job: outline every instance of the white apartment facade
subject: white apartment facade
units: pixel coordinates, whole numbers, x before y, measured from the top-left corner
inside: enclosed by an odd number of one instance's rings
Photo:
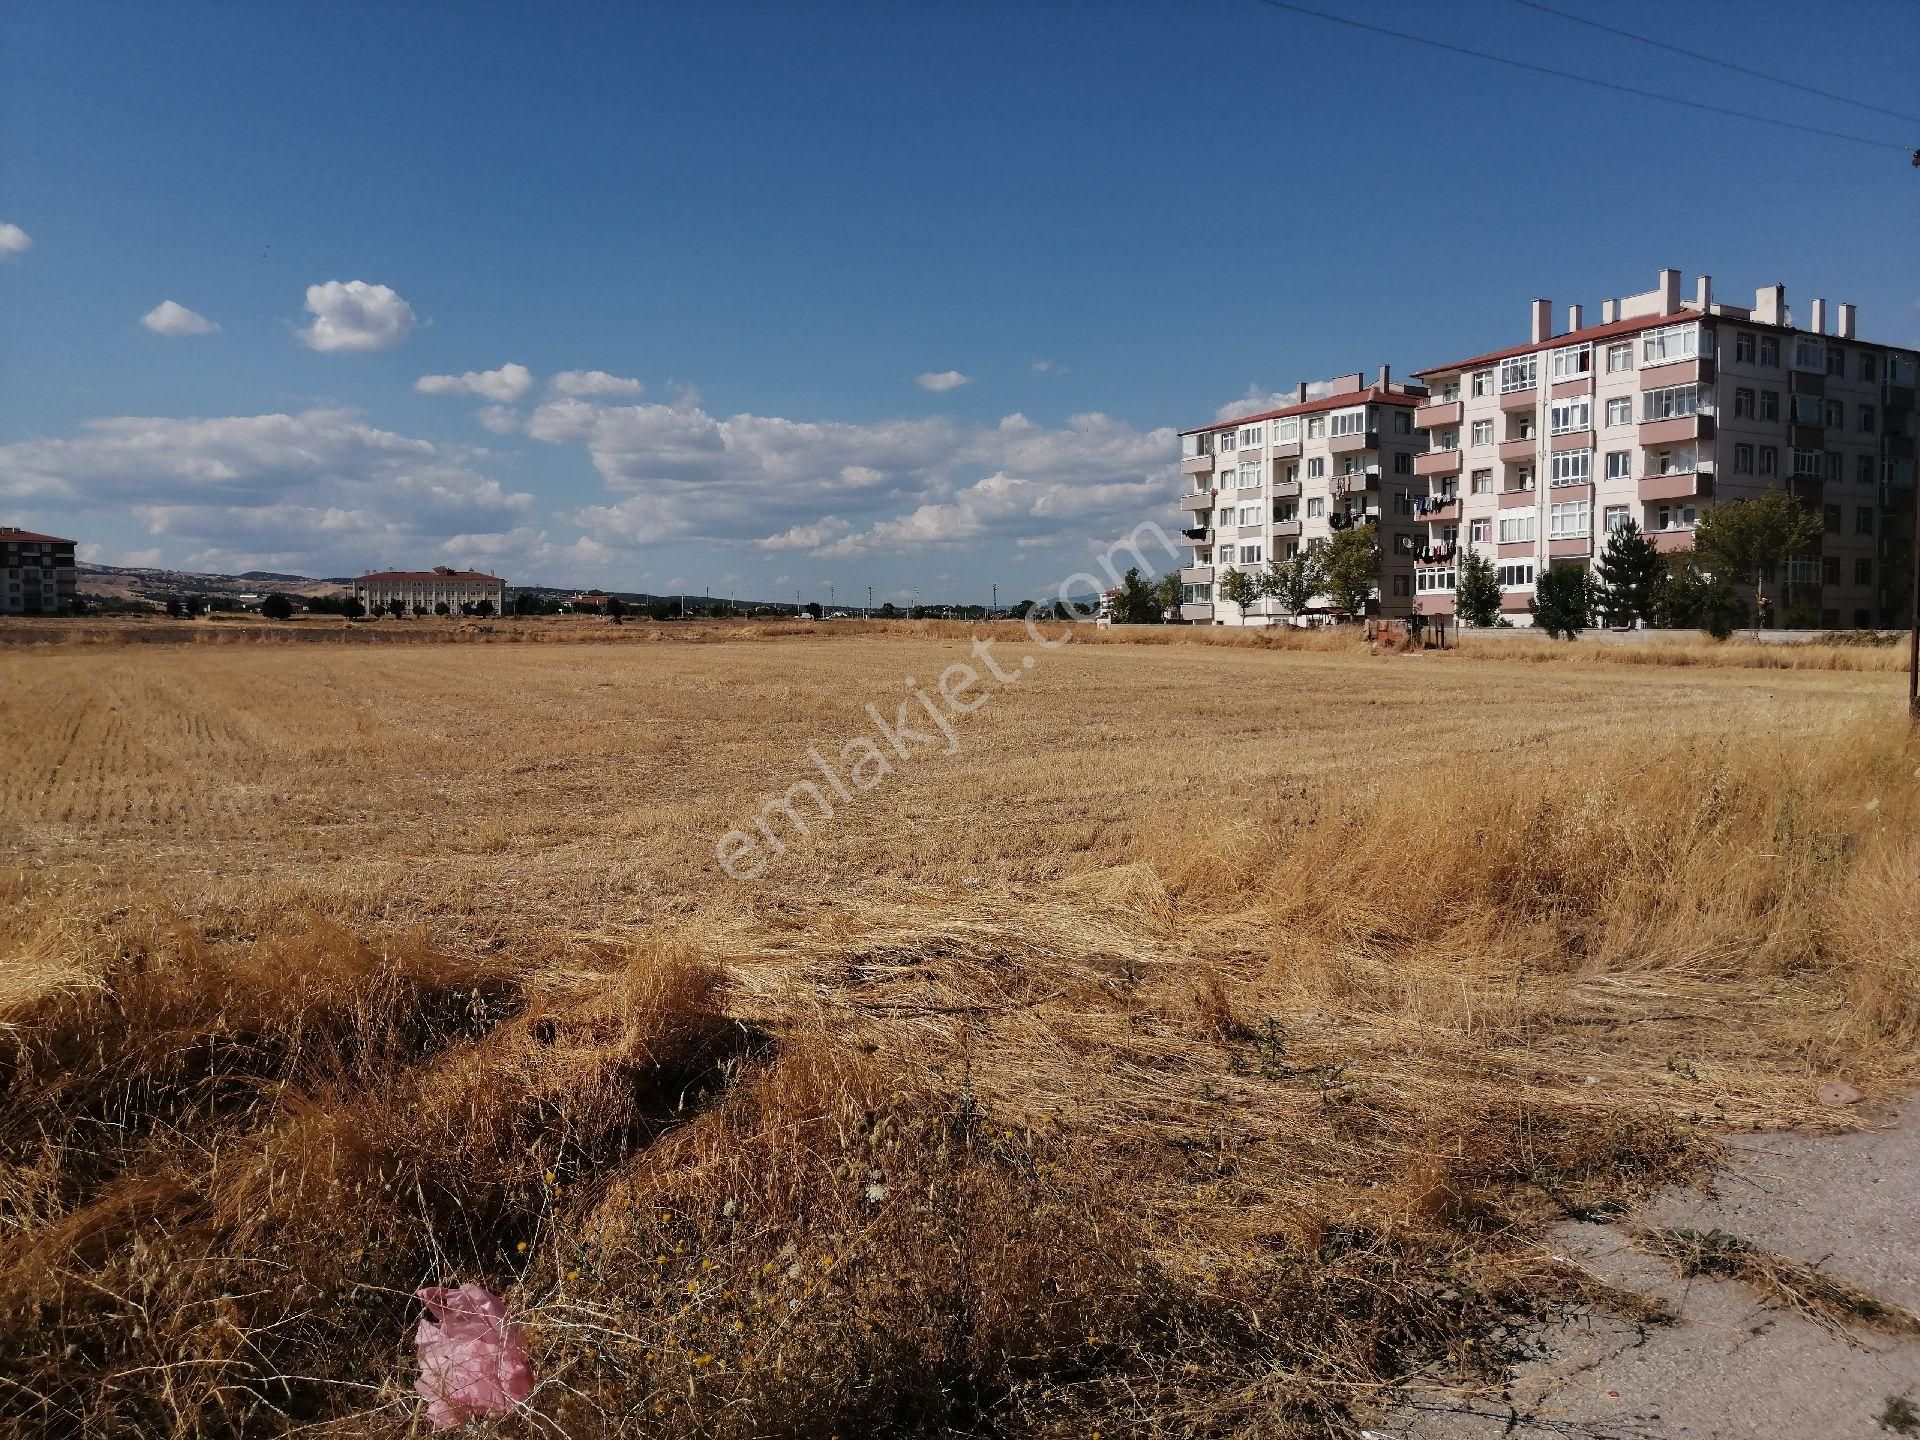
[[[460,614],[463,605],[490,602],[494,614],[504,613],[506,585],[502,578],[483,572],[456,570],[440,565],[430,570],[410,572],[401,571],[369,572],[355,579],[353,593],[372,615],[379,613],[398,601],[406,614],[431,615],[444,603],[452,615]]]
[[[1415,466],[1426,445],[1413,417],[1427,395],[1422,387],[1395,383],[1385,366],[1370,386],[1357,371],[1315,385],[1299,384],[1291,405],[1182,432],[1182,537],[1192,550],[1191,564],[1182,569],[1182,618],[1193,623],[1265,626],[1286,620],[1278,601],[1259,600],[1243,608],[1226,600],[1219,586],[1226,575],[1237,568],[1258,578],[1269,562],[1326,543],[1338,529],[1372,520],[1379,525],[1382,559],[1371,613],[1405,616],[1413,611],[1414,554],[1427,533],[1417,519],[1428,489]],[[1312,608],[1328,610],[1324,596]]]
[[[1612,529],[1631,517],[1666,552],[1690,550],[1694,525],[1710,505],[1786,485],[1824,518],[1826,530],[1816,550],[1794,558],[1772,588],[1781,622],[1864,627],[1893,623],[1906,613],[1913,552],[1916,354],[1857,338],[1855,306],[1812,301],[1807,327],[1793,325],[1781,285],[1760,290],[1751,308],[1716,303],[1707,275],[1683,299],[1679,271],[1661,270],[1654,290],[1603,303],[1600,325],[1587,327],[1580,306],[1570,307],[1565,331],[1554,335],[1550,302],[1533,301],[1529,342],[1418,372],[1433,393],[1413,418],[1428,444],[1414,466],[1433,491],[1415,566],[1415,605],[1422,614],[1451,615],[1458,562],[1468,548],[1494,562],[1501,583],[1503,613],[1525,625],[1538,573],[1554,564],[1592,566]]]

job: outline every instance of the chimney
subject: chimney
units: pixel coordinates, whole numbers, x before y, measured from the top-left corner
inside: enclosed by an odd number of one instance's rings
[[[1827,309],[1825,298],[1816,298],[1811,303],[1810,323],[1809,328],[1813,333],[1825,335],[1826,331]]]
[[[1836,333],[1840,338],[1851,339],[1855,337],[1857,307],[1851,303],[1840,303],[1837,308],[1837,316]]]
[[[1602,302],[1602,323],[1611,324],[1618,320],[1618,300],[1609,298]]]
[[[1534,299],[1531,305],[1531,343],[1539,343],[1551,337],[1551,301],[1546,299]]]
[[[1775,285],[1757,290],[1752,318],[1757,323],[1776,325],[1784,325],[1786,316],[1785,285]]]
[[[1696,297],[1696,305],[1699,311],[1703,314],[1711,313],[1712,301],[1712,283],[1711,276],[1703,274],[1697,278]]]
[[[1658,286],[1660,307],[1657,313],[1663,315],[1675,313],[1679,308],[1681,272],[1670,268],[1663,268],[1659,271]]]
[[[1295,398],[1294,404],[1302,404],[1306,402],[1308,395],[1308,382],[1297,382]]]
[[[1580,330],[1583,326],[1583,306],[1576,304],[1568,306],[1567,319],[1567,329],[1569,333]]]
[[[1383,392],[1388,392],[1391,388],[1391,374],[1389,365],[1382,364],[1376,386]]]

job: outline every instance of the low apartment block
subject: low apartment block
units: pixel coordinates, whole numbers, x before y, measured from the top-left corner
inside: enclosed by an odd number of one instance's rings
[[[1907,613],[1912,553],[1916,416],[1916,355],[1858,338],[1855,306],[1813,300],[1804,327],[1792,322],[1782,286],[1761,289],[1750,308],[1717,303],[1706,275],[1683,297],[1680,272],[1662,269],[1655,289],[1602,303],[1599,325],[1588,326],[1577,304],[1556,335],[1549,301],[1533,301],[1529,341],[1418,372],[1433,393],[1412,419],[1428,441],[1414,468],[1432,489],[1415,566],[1415,605],[1424,614],[1451,615],[1458,560],[1467,547],[1496,563],[1504,612],[1524,625],[1537,574],[1550,564],[1591,565],[1610,531],[1631,517],[1665,551],[1688,551],[1697,519],[1713,504],[1785,485],[1825,518],[1825,532],[1816,550],[1793,558],[1772,589],[1782,623],[1867,627],[1895,623]]]
[[[1284,614],[1276,601],[1260,600],[1242,609],[1223,598],[1219,582],[1235,568],[1258,577],[1269,562],[1324,543],[1339,529],[1371,521],[1379,523],[1382,557],[1375,610],[1386,615],[1408,615],[1413,605],[1414,557],[1427,532],[1417,519],[1428,487],[1415,468],[1427,440],[1416,431],[1415,412],[1428,398],[1422,387],[1395,383],[1385,366],[1370,386],[1359,372],[1296,388],[1293,404],[1183,433],[1181,469],[1187,488],[1181,499],[1182,537],[1192,548],[1192,564],[1182,570],[1182,619],[1200,623],[1268,625]]]
[[[76,541],[0,525],[0,614],[23,615],[57,614],[71,609],[76,593]]]

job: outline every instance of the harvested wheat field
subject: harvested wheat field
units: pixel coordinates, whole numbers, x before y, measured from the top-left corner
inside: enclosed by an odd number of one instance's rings
[[[1729,1129],[1857,1120],[1814,1099],[1827,1078],[1891,1094],[1920,1062],[1920,758],[1901,721],[1901,678],[1878,655],[1763,669],[1678,648],[1667,663],[1579,654],[1370,654],[1348,642],[1035,644],[1008,626],[988,672],[959,626],[806,634],[659,629],[625,644],[82,644],[0,650],[0,1075],[0,1428],[33,1436],[384,1436],[426,1432],[411,1341],[422,1285],[486,1284],[523,1324],[537,1386],[519,1415],[475,1428],[520,1436],[1350,1436],[1403,1394],[1498,1367],[1501,1322],[1574,1302],[1635,1306],[1550,1254],[1544,1227],[1703,1172]],[[976,666],[978,708],[888,749],[902,711],[960,661]],[[798,781],[805,837],[775,813],[771,848],[753,821]],[[715,849],[735,829],[755,847],[732,879]]]

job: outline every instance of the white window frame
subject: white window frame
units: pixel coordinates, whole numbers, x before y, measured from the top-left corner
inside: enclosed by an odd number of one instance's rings
[[[1538,352],[1531,352],[1525,355],[1503,359],[1500,366],[1499,389],[1501,394],[1517,393],[1536,389],[1538,382]]]
[[[1697,358],[1710,348],[1709,333],[1697,322],[1684,322],[1650,330],[1642,334],[1640,352],[1642,366],[1653,366]]]
[[[1592,346],[1590,342],[1553,350],[1550,359],[1550,372],[1553,379],[1560,380],[1584,377],[1592,373]]]
[[[1504,511],[1498,517],[1497,535],[1499,544],[1531,543],[1535,538],[1535,512],[1530,508]]]
[[[1591,396],[1577,396],[1555,401],[1550,404],[1550,433],[1555,435],[1581,432],[1592,429],[1591,418]]]
[[[1703,387],[1697,384],[1685,384],[1642,391],[1641,423],[1649,423],[1710,412],[1710,405],[1702,393]]]
[[[1368,430],[1367,417],[1367,407],[1333,411],[1328,417],[1328,433],[1330,437],[1363,434]]]
[[[1634,369],[1632,341],[1612,343],[1607,347],[1606,368],[1608,373],[1621,373],[1630,372]]]
[[[1471,443],[1476,447],[1487,446],[1494,443],[1494,422],[1490,419],[1474,420],[1471,425]]]
[[[1592,450],[1553,451],[1549,460],[1549,486],[1560,486],[1590,483]]]
[[[1575,500],[1550,502],[1548,539],[1566,539],[1587,538],[1591,536],[1592,517],[1590,498]]]
[[[1295,417],[1281,420],[1276,423],[1274,429],[1274,440],[1276,444],[1284,444],[1296,442],[1299,437],[1299,419]]]
[[[1606,452],[1605,478],[1612,480],[1632,478],[1632,452],[1628,450]]]
[[[1496,578],[1502,590],[1534,588],[1536,573],[1535,562],[1531,560],[1518,560],[1496,563]]]

